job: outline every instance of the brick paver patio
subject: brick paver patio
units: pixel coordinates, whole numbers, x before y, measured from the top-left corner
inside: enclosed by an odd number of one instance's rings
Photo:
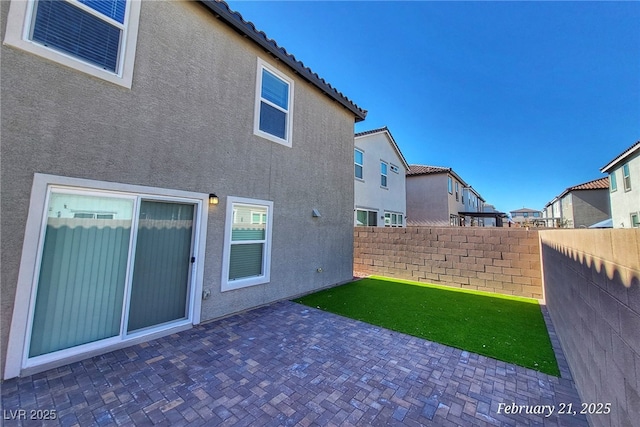
[[[558,354],[563,377],[557,378],[467,352],[380,328],[289,302],[279,302],[274,304],[197,327],[184,332],[117,351],[28,377],[5,381],[2,385],[3,420],[5,425],[40,425],[41,421],[18,420],[23,409],[27,418],[39,414],[30,410],[54,410],[58,420],[48,421],[44,425],[227,425],[231,426],[258,425],[308,425],[511,426],[588,426],[584,416],[558,415],[559,405],[569,403],[579,409],[579,399],[562,354]],[[548,418],[539,414],[504,414],[505,405],[555,405],[555,412]],[[551,325],[550,334],[557,348],[557,341]]]

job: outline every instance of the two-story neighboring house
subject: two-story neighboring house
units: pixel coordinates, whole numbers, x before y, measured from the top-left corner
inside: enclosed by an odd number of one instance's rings
[[[585,228],[602,221],[610,218],[610,209],[608,192],[609,186],[609,177],[597,179],[567,188],[562,193],[546,204],[542,215],[546,225],[551,227],[560,226],[564,228]]]
[[[544,221],[542,218],[542,211],[537,210],[523,207],[524,208],[510,211],[511,218],[513,222],[517,225],[524,226],[537,226],[544,225]]]
[[[610,188],[610,193],[609,193],[613,226],[615,228],[619,228],[640,227],[640,141],[638,141],[604,166],[600,171],[609,174]]]
[[[356,133],[354,139],[354,226],[405,227],[406,209],[406,173],[408,165],[398,145],[387,127]]]
[[[465,217],[466,207],[464,199],[464,189],[471,187],[451,168],[421,165],[411,165],[407,174],[407,224],[418,226],[465,226]]]
[[[0,4],[3,41],[1,49],[2,264],[0,353],[4,379],[31,373],[191,327],[201,322],[348,281],[352,278],[353,230],[353,122],[365,119],[365,112],[220,1],[175,2],[114,0],[98,2],[17,0]]]

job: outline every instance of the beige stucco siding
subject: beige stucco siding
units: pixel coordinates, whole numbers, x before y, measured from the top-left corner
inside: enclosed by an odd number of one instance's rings
[[[203,289],[211,290],[213,296],[202,302],[201,319],[206,320],[346,281],[352,277],[353,145],[353,115],[256,46],[219,21],[201,4],[188,2],[142,2],[132,89],[126,89],[7,46],[2,45],[2,219],[2,315],[1,356],[4,363],[34,172],[38,173],[214,194],[220,196],[220,204],[209,209]],[[227,195],[273,201],[271,283],[220,293],[221,269]],[[261,58],[294,80],[292,148],[253,135],[257,58]],[[2,22],[6,21],[9,2],[1,2]],[[312,218],[313,208],[320,210],[321,218]]]

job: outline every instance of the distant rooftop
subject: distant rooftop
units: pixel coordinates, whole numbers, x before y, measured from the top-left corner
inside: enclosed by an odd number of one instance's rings
[[[542,211],[534,209],[528,208],[521,208],[523,209],[519,209],[510,211],[510,213],[529,213],[540,212]]]
[[[200,2],[210,9],[216,18],[220,19],[242,35],[250,39],[278,59],[288,66],[297,74],[301,77],[317,87],[326,95],[339,103],[354,114],[356,122],[364,120],[368,112],[361,108],[319,76],[283,48],[279,46],[275,41],[271,39],[262,31],[257,30],[254,24],[249,21],[245,21],[241,14],[231,10],[227,3],[221,0],[200,0]]]
[[[441,167],[437,166],[417,165],[410,165],[410,169],[407,173],[408,176],[413,175],[439,174],[444,173],[449,173],[453,172],[451,168]]]

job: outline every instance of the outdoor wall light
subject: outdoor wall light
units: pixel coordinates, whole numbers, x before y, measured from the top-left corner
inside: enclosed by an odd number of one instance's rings
[[[219,199],[217,195],[212,193],[213,194],[209,194],[209,204],[212,205],[216,205],[219,203]]]

